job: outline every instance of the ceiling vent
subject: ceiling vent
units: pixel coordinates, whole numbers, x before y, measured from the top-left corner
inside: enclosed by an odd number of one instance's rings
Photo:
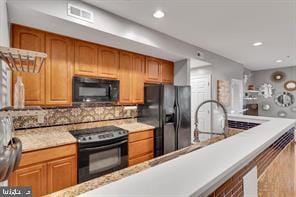
[[[68,4],[68,15],[79,19],[82,20],[93,23],[94,21],[93,14],[94,13],[88,10],[72,4]]]

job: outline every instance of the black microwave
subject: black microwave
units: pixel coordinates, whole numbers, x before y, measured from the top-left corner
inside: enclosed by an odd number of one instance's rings
[[[110,103],[117,102],[119,98],[119,81],[117,80],[109,80],[99,79],[84,77],[79,77],[75,76],[74,78],[73,76],[73,102],[95,102]]]

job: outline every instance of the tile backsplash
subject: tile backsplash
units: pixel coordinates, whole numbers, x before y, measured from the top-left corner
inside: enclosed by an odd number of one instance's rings
[[[92,106],[88,107],[76,106],[77,107],[61,108],[53,108],[43,109],[46,113],[44,119],[44,123],[38,123],[37,117],[29,116],[23,117],[19,117],[14,119],[14,123],[15,129],[19,129],[39,127],[52,126],[72,124],[81,123],[101,121],[108,120],[112,120],[130,118],[137,118],[137,107],[113,106]]]

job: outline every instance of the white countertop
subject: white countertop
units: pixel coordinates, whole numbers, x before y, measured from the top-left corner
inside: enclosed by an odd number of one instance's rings
[[[232,120],[236,118],[242,121],[253,122],[249,120],[255,120],[263,124],[201,149],[192,152],[146,170],[88,192],[80,196],[102,196],[106,197],[111,196],[121,196],[132,197],[139,196],[143,197],[150,196],[156,197],[161,196],[206,196],[233,175],[240,169],[275,141],[290,128],[295,126],[296,120],[264,117],[245,116],[241,115],[238,116],[232,115],[228,118]]]

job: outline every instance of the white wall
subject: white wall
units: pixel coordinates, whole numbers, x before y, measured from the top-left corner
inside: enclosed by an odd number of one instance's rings
[[[10,82],[9,84],[10,78],[10,72],[7,71],[7,66],[4,62],[0,61],[0,87],[1,85],[0,92],[0,108],[6,106],[10,104],[9,94],[10,90]],[[10,43],[9,30],[9,25],[8,21],[7,12],[6,0],[1,0],[0,3],[0,46],[4,46],[9,47]]]

